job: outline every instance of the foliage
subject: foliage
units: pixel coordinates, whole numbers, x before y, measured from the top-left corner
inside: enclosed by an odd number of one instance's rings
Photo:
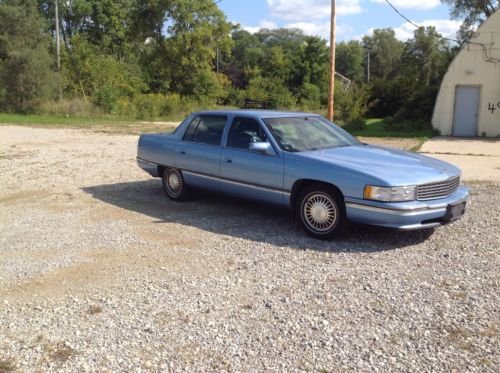
[[[358,130],[363,129],[364,125],[367,108],[368,91],[363,87],[351,86],[350,89],[346,89],[340,80],[335,83],[335,121],[351,129],[356,129]]]
[[[494,13],[494,11],[500,8],[500,0],[441,0],[441,2],[450,6],[450,13],[453,19],[464,20],[457,34],[459,39],[462,41],[466,41],[470,39],[477,27],[488,17]]]
[[[380,117],[394,116],[398,120],[423,121],[430,122],[436,96],[443,76],[453,56],[453,52],[447,43],[438,37],[434,27],[418,28],[414,33],[413,38],[404,43],[404,47],[397,65],[399,72],[393,79],[387,79],[382,75],[375,75],[370,86],[371,94],[369,115]]]
[[[388,28],[383,29],[375,29],[372,35],[363,36],[363,43],[366,49],[369,51],[371,64],[370,69],[372,74],[383,79],[394,78],[399,74],[401,57],[404,50],[404,43],[398,40],[395,35],[395,30]]]
[[[5,1],[0,4],[0,88],[0,108],[8,111],[29,112],[35,110],[41,100],[50,98],[56,93],[57,83],[52,70],[53,60],[49,53],[50,39],[43,20],[39,15],[35,6],[30,2],[20,5],[13,1]]]
[[[61,34],[63,43],[61,73],[56,72],[55,63],[54,0],[0,0],[0,110],[29,111],[76,116],[113,115],[144,120],[180,116],[190,111],[226,105],[241,107],[247,98],[267,101],[270,108],[297,109],[319,112],[324,111],[328,101],[329,67],[329,48],[326,40],[316,36],[308,36],[298,29],[263,29],[253,34],[229,23],[213,0],[83,0],[59,1]],[[377,29],[359,41],[338,42],[336,46],[336,71],[351,80],[348,88],[340,79],[335,82],[335,120],[354,131],[365,128],[365,115],[394,118],[386,127],[391,130],[428,123],[440,82],[455,51],[447,43],[437,36],[435,28],[419,28],[405,44],[397,39],[393,29]],[[442,0],[452,7],[452,16],[465,17],[467,23],[476,24],[498,6],[498,2],[475,2],[463,0]],[[368,55],[370,59],[370,82],[366,83],[368,70],[366,65]],[[61,86],[63,98],[58,97]]]
[[[335,58],[336,71],[350,79],[361,84],[364,79],[364,64],[366,52],[361,42],[354,40],[337,43],[336,48],[336,60]]]

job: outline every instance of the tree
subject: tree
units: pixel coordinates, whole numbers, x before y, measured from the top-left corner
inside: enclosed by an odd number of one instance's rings
[[[399,65],[404,48],[404,44],[395,37],[395,31],[389,27],[384,29],[374,29],[372,36],[363,36],[363,43],[365,47],[371,51],[371,74],[382,79],[392,78],[398,75]]]
[[[496,10],[500,8],[500,0],[441,0],[441,2],[450,6],[450,13],[453,19],[463,19],[463,22],[457,34],[459,39],[462,41],[466,41],[470,39],[476,28],[488,17],[493,14]]]
[[[433,26],[424,28],[422,27],[414,31],[414,37],[407,41],[405,47],[405,51],[403,55],[404,74],[413,76],[418,83],[422,86],[427,87],[432,84],[439,84],[446,70],[451,58],[451,53],[449,45],[447,41],[441,38],[441,36]]]
[[[419,120],[425,122],[429,122],[431,117],[436,96],[442,79],[452,58],[452,53],[448,42],[441,37],[434,27],[422,27],[414,31],[414,37],[406,42],[402,60],[402,70],[398,86],[405,89],[400,89],[400,94],[404,101],[400,108],[396,113],[396,118],[403,119]]]
[[[47,30],[47,26],[39,14],[35,3],[30,1],[3,1],[0,5],[0,85],[4,90],[3,97],[0,97],[0,108],[22,112],[28,112],[33,111],[41,99],[50,98],[55,91],[57,81],[53,72],[54,59],[49,55],[50,36]]]
[[[161,81],[161,90],[177,92],[182,95],[193,96],[207,95],[214,98],[219,96],[224,78],[220,79],[214,70],[216,59],[216,51],[226,55],[230,53],[233,42],[229,36],[231,25],[227,23],[224,15],[212,0],[179,0],[175,1],[159,0],[151,0],[140,3],[140,14],[157,14],[151,20],[140,16],[134,27],[141,30],[143,39],[150,40],[150,48],[156,51],[152,54],[156,60],[142,60],[142,64],[149,75]]]
[[[336,71],[354,81],[361,83],[364,77],[364,64],[366,52],[361,42],[354,40],[347,42],[341,42],[336,44]]]

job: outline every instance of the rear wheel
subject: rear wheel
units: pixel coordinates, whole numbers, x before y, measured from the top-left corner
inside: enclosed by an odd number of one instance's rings
[[[303,229],[312,237],[325,240],[337,237],[344,233],[347,226],[347,219],[345,210],[345,206],[342,195],[333,187],[322,184],[314,184],[305,188],[300,194],[298,200],[297,212]]]
[[[174,168],[169,168],[164,170],[162,177],[164,191],[170,199],[177,201],[183,201],[187,196],[187,187],[184,181],[181,171]]]

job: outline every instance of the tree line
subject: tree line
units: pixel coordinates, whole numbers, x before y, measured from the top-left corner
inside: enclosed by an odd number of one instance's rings
[[[55,0],[0,0],[0,111],[28,113],[53,111],[77,113],[81,111],[115,114],[144,119],[152,119],[201,108],[211,108],[219,105],[241,107],[246,98],[267,101],[270,107],[319,111],[327,104],[328,80],[328,43],[318,36],[308,36],[298,29],[264,29],[252,34],[229,22],[223,13],[212,0],[71,0],[58,2],[61,49],[60,71],[55,60]],[[336,43],[336,71],[348,79],[338,79],[336,86],[336,120],[346,125],[363,126],[365,116],[391,117],[394,127],[408,120],[426,125],[429,121],[440,82],[450,62],[460,46],[439,37],[435,27],[417,28],[411,38],[405,42],[398,40],[393,29],[377,29],[362,39]],[[452,15],[465,18],[460,34],[461,42],[466,41],[472,28],[499,6],[499,1],[443,0],[451,6]]]

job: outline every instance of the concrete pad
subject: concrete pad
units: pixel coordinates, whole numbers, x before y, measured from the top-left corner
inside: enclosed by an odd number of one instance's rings
[[[420,152],[427,153],[446,153],[451,154],[474,155],[484,155],[500,157],[500,139],[468,139],[448,137],[436,137],[424,143],[420,149]]]
[[[496,183],[500,183],[500,157],[476,156],[459,155],[437,154],[426,154],[428,156],[442,160],[452,164],[460,168],[463,171],[462,180],[469,181],[475,180],[480,181],[491,181]]]
[[[448,162],[457,166],[463,171],[463,180],[468,180],[491,181],[496,183],[500,183],[500,139],[478,139],[444,138],[440,137],[431,139],[422,145],[420,152],[432,157]]]

